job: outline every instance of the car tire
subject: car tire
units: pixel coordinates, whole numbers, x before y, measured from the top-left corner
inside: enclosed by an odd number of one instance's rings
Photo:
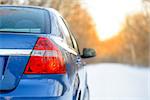
[[[90,95],[88,86],[87,85],[83,98],[83,100],[90,100]]]

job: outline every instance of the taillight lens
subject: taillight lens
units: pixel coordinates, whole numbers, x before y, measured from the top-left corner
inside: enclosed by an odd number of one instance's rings
[[[66,68],[64,62],[64,60],[62,56],[61,52],[56,45],[47,38],[41,37],[40,37],[37,42],[34,48],[32,53],[25,70],[24,74],[62,74],[66,73]]]

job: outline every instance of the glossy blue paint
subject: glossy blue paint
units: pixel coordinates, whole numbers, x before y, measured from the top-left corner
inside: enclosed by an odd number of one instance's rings
[[[42,75],[38,74],[28,75],[23,74],[23,73],[28,62],[30,56],[12,56],[8,55],[4,56],[0,56],[0,77],[5,76],[4,77],[3,79],[0,78],[0,100],[74,100],[79,97],[79,92],[82,92],[81,96],[83,96],[85,91],[84,91],[87,86],[86,79],[86,72],[82,66],[83,66],[82,61],[78,63],[76,61],[78,55],[75,55],[61,47],[60,44],[55,43],[61,51],[64,59],[65,61],[65,65],[67,70],[66,74],[46,74]],[[29,49],[33,49],[34,46],[37,40],[40,36],[46,37],[50,39],[50,34],[38,34],[10,33],[4,33],[0,32],[0,49],[14,49],[18,50],[19,49],[23,49],[27,50]],[[79,77],[79,87],[76,89],[77,93],[75,96],[73,95],[74,87],[74,83],[75,85],[77,74]],[[48,11],[49,11],[50,15],[55,13],[53,11],[52,13],[49,9],[44,9]],[[56,28],[53,27],[57,27],[55,25],[51,25],[53,26],[52,30]],[[43,9],[45,8],[35,8],[38,9]],[[33,8],[31,7],[26,7],[29,8]],[[5,67],[5,71],[3,70]],[[53,20],[52,23],[50,24],[53,24]]]
[[[0,81],[3,77],[5,65],[5,57],[0,57]]]
[[[1,96],[8,96],[15,97],[13,96],[20,97],[34,97],[32,96],[41,97],[47,97],[51,96],[53,97],[57,96],[61,96],[60,93],[56,93],[59,91],[61,92],[61,90],[59,90],[59,86],[58,88],[59,82],[56,81],[51,79],[23,79],[21,80],[20,80],[19,84],[15,90],[15,91],[10,92],[6,94],[1,94]]]
[[[6,69],[5,67],[4,77],[1,81],[0,79],[0,90],[11,90],[15,88],[18,84],[21,78],[25,68],[28,61],[28,58],[30,57],[26,56],[22,57],[24,56],[15,56],[13,57],[9,57],[9,60],[8,58]]]
[[[22,33],[15,33],[17,34],[11,33],[6,33],[0,32],[0,49],[32,49],[34,46],[37,40],[38,36],[36,35],[30,35]]]
[[[42,99],[47,100],[71,100],[72,96],[71,97],[72,91],[68,90],[66,90],[63,94],[62,96],[60,93],[56,93],[59,91],[62,92],[58,89],[60,89],[58,85],[60,85],[58,81],[50,79],[22,79],[19,83],[18,87],[14,90],[16,91],[9,92],[6,94],[7,93],[0,94],[0,100],[2,99],[3,100],[8,100],[8,97],[11,100],[44,100]]]
[[[1,60],[6,58],[7,56],[7,60],[6,60],[2,62],[1,63],[1,70],[4,71],[0,74],[4,74],[0,77],[1,78],[0,83],[0,90],[11,90],[15,88],[18,84],[21,78],[27,63],[29,58],[29,56],[16,56],[6,55],[4,56],[0,56]],[[0,49],[17,49],[15,50],[20,49],[32,49],[34,46],[36,42],[38,37],[33,35],[25,35],[20,33],[16,34],[6,33],[0,33]],[[2,66],[2,63],[6,63],[4,64]]]

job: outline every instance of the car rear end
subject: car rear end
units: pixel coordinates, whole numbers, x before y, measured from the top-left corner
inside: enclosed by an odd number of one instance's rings
[[[55,43],[50,38],[50,16],[47,10],[40,8],[25,7],[5,6],[1,6],[0,9],[0,99],[5,100],[16,99],[20,100],[25,99],[35,100],[44,99],[58,100],[65,99],[71,99],[71,90],[68,90],[69,86],[68,77],[66,73],[66,68],[64,54],[63,50]]]

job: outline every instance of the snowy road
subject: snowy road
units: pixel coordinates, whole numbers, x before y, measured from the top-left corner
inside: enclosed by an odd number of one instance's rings
[[[100,64],[96,65],[91,65],[87,66],[88,77],[88,81],[90,92],[90,94],[91,100],[150,100],[150,69],[142,68],[130,67],[126,65],[116,64]],[[149,76],[149,80],[148,78]]]

